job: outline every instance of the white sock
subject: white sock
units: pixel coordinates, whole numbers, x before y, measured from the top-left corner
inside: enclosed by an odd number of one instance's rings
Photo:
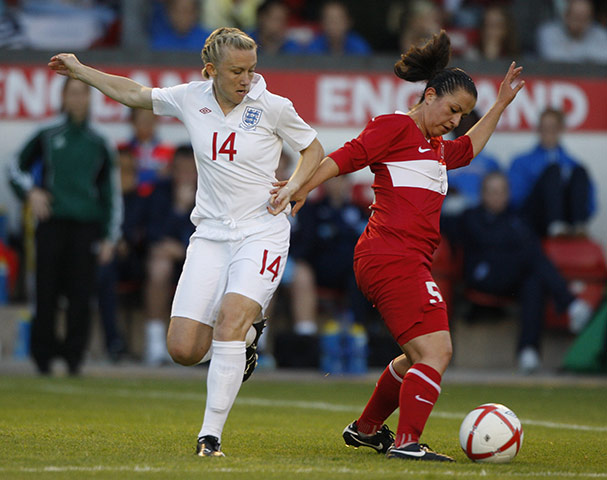
[[[207,376],[207,398],[203,424],[198,437],[213,435],[221,441],[221,434],[228,415],[242,383],[245,366],[245,353],[246,347],[244,341],[222,341],[212,340],[212,346],[213,352]]]
[[[316,322],[312,320],[306,320],[296,323],[294,326],[294,332],[299,335],[314,335],[317,333],[318,329]]]
[[[248,347],[254,342],[257,332],[255,328],[254,328],[252,324],[247,333],[245,338],[245,342],[247,348]]]
[[[577,298],[568,306],[567,312],[569,317],[569,327],[571,332],[577,334],[581,332],[590,319],[593,313],[592,306],[583,299]]]
[[[255,327],[251,326],[248,331],[246,335],[245,342],[245,347],[249,347],[253,342],[257,333]],[[201,364],[210,361],[212,357],[213,350],[213,346],[211,344],[208,351],[203,357],[197,364]]]
[[[168,353],[166,345],[166,322],[160,319],[149,319],[145,326],[145,335],[146,341],[144,357],[146,365],[159,365],[163,362],[168,360]]]

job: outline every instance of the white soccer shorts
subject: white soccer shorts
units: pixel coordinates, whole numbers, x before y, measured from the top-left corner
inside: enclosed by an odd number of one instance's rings
[[[265,311],[281,280],[287,262],[290,234],[290,223],[286,222],[272,222],[270,229],[246,236],[243,240],[229,241],[216,241],[201,237],[195,233],[190,240],[183,269],[177,287],[173,301],[171,315],[188,318],[214,327],[223,296],[227,293],[237,293],[256,301]]]

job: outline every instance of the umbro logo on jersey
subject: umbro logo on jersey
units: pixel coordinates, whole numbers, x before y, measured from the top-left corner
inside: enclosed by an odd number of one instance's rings
[[[431,148],[428,148],[424,149],[420,146],[418,149],[419,153],[424,153],[431,150]]]
[[[198,111],[203,114],[207,114],[212,112],[212,110],[207,107],[204,107]]]

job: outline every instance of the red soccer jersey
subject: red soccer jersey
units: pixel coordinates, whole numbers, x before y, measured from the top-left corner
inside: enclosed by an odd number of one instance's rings
[[[467,135],[452,141],[446,141],[439,137],[427,140],[409,115],[397,113],[377,117],[371,120],[358,137],[329,155],[337,164],[342,175],[369,166],[375,176],[373,184],[376,199],[371,207],[373,213],[368,224],[358,243],[355,257],[372,254],[408,255],[414,253],[420,253],[430,261],[433,253],[440,241],[439,221],[441,208],[448,187],[446,170],[468,165],[473,157],[472,143]]]

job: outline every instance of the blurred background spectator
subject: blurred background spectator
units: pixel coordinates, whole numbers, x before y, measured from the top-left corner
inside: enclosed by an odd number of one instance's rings
[[[150,42],[151,48],[155,50],[183,50],[200,51],[204,45],[205,40],[211,32],[200,25],[200,0],[169,0],[161,1],[155,0],[151,27]]]
[[[203,27],[211,31],[221,27],[233,27],[238,28],[244,31],[250,31],[254,29],[256,24],[256,14],[258,6],[262,3],[262,0],[202,0],[201,17],[201,23]]]
[[[462,213],[464,209],[475,207],[480,203],[481,197],[481,185],[485,176],[492,172],[501,171],[501,168],[496,158],[489,153],[487,147],[477,155],[467,167],[449,170],[448,175],[448,192],[441,213],[441,226],[445,224],[445,217],[453,217]],[[456,138],[464,134],[478,122],[480,116],[475,109],[470,114],[462,118],[459,125],[453,131],[453,137]]]
[[[284,1],[278,0],[266,0],[257,8],[257,28],[248,34],[257,42],[260,54],[272,54],[301,53],[303,46],[288,36],[288,28],[290,12],[288,5]]]
[[[130,140],[121,146],[127,148],[135,158],[137,170],[137,186],[140,195],[147,196],[152,192],[157,182],[168,177],[170,172],[170,168],[175,148],[171,145],[160,141],[157,134],[158,117],[150,110],[144,109],[130,109],[130,121],[132,128],[132,136]]]
[[[320,13],[320,32],[316,34],[313,40],[305,49],[305,53],[318,54],[330,54],[334,55],[347,54],[371,54],[371,48],[364,38],[352,29],[353,25],[353,21],[347,6],[345,2],[337,0],[331,0],[323,3]]]
[[[0,49],[10,49],[25,48],[27,45],[27,41],[21,26],[17,19],[16,12],[6,4],[5,0],[0,0]]]
[[[551,21],[556,17],[557,13],[556,5],[562,3],[562,0],[555,1],[537,0],[510,0],[509,11],[514,20],[514,24],[519,41],[522,54],[529,58],[537,58],[537,31],[538,25]]]
[[[508,179],[502,172],[492,172],[485,177],[482,186],[482,202],[478,207],[465,211],[456,232],[464,254],[464,279],[468,287],[484,293],[517,297],[520,303],[520,332],[518,344],[519,368],[524,373],[531,373],[540,367],[540,342],[546,299],[552,298],[559,312],[568,312],[571,332],[578,333],[590,318],[593,309],[584,300],[578,299],[569,291],[566,281],[543,252],[539,239],[518,215],[508,209],[509,197]]]
[[[478,34],[478,43],[468,50],[466,56],[475,59],[479,59],[494,60],[504,58],[509,60],[516,59],[520,56],[517,28],[509,11],[505,6],[499,5],[492,5],[483,10],[482,17]]]
[[[112,260],[114,245],[118,238],[121,212],[118,172],[115,160],[104,139],[87,125],[90,103],[90,87],[80,81],[69,78],[65,81],[62,93],[62,111],[65,115],[62,123],[40,130],[23,148],[12,171],[11,184],[16,194],[23,200],[28,202],[38,222],[36,229],[36,302],[31,334],[31,353],[40,374],[50,374],[54,357],[60,357],[66,361],[70,375],[79,375],[88,341],[91,321],[91,303],[96,281],[96,263],[105,264]],[[65,310],[66,326],[64,339],[59,339],[56,329],[62,297],[68,302]]]
[[[432,36],[440,31],[443,24],[443,14],[440,8],[430,0],[413,0],[408,2],[400,18],[399,46],[400,52],[405,52],[412,46],[420,46],[427,42]]]
[[[33,49],[54,50],[82,50],[97,47],[115,47],[119,45],[120,37],[120,0],[90,0],[77,2],[62,0],[19,0],[17,4],[17,18],[26,38],[26,46]]]
[[[607,31],[605,27],[597,23],[594,14],[594,7],[591,0],[567,0],[566,9],[562,18],[543,24],[538,28],[537,37],[538,44],[537,49],[540,57],[547,60],[577,63],[589,61],[599,63],[607,63]]]
[[[294,263],[294,269],[290,287],[294,325],[295,333],[303,335],[316,334],[318,329],[318,287],[341,290],[346,298],[347,309],[351,310],[355,322],[365,325],[366,301],[357,287],[352,267],[352,263],[354,248],[367,222],[367,215],[361,208],[351,202],[351,184],[346,176],[338,176],[324,183],[322,196],[314,201],[310,201],[297,216],[292,232],[290,256]]]
[[[166,328],[170,313],[172,297],[184,259],[190,236],[194,233],[195,228],[189,218],[195,203],[197,180],[197,171],[193,151],[190,145],[184,145],[176,148],[171,168],[171,176],[157,184],[148,201],[147,241],[149,246],[146,262],[146,275],[144,289],[144,307],[146,319],[144,362],[152,367],[171,361],[166,348]]]
[[[146,225],[147,221],[146,198],[139,193],[138,184],[138,169],[137,160],[132,150],[126,145],[118,149],[118,163],[120,170],[120,180],[123,209],[123,221],[121,227],[121,234],[116,246],[114,255],[111,261],[99,266],[98,277],[98,296],[99,314],[104,332],[106,352],[110,360],[114,362],[120,361],[130,350],[125,333],[122,329],[123,325],[128,330],[131,326],[119,320],[127,320],[121,317],[123,304],[119,301],[119,294],[125,290],[130,293],[139,291],[144,281],[145,275],[145,261],[147,250]]]
[[[565,129],[565,120],[562,111],[549,108],[541,114],[538,125],[539,143],[534,149],[513,159],[509,172],[509,176],[512,204],[529,223],[537,234],[541,236],[549,235],[553,236],[567,234],[585,234],[588,221],[595,210],[595,190],[586,168],[578,161],[569,155],[561,143],[562,136]]]

